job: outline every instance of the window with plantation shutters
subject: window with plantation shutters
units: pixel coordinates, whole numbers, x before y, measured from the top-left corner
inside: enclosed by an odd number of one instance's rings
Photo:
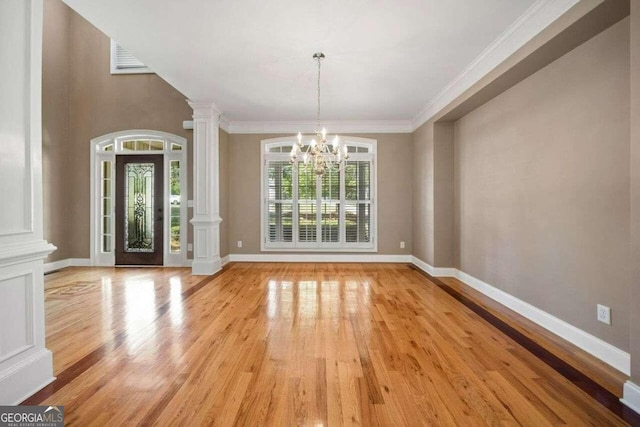
[[[342,169],[330,169],[320,176],[315,174],[311,166],[307,167],[302,162],[296,167],[291,164],[289,154],[293,143],[288,137],[262,141],[263,180],[262,187],[263,203],[262,210],[262,250],[376,251],[375,192],[375,155],[376,141],[363,138],[350,138],[343,142],[347,145],[350,157]]]
[[[111,39],[111,74],[130,74],[149,73],[153,73],[153,71],[138,59],[130,52],[121,45]]]
[[[321,210],[320,214],[321,220],[321,241],[328,243],[336,243],[340,241],[340,208],[341,204],[340,189],[340,179],[341,171],[337,170],[329,170],[319,179],[321,191]]]
[[[362,243],[370,241],[371,237],[371,162],[367,161],[348,161],[345,168],[345,211],[346,233],[346,242],[350,243],[357,242]]]
[[[297,209],[298,241],[304,243],[317,242],[317,189],[316,176],[312,168],[303,166],[298,168],[297,173],[298,177],[297,182]]]
[[[274,243],[284,243],[293,241],[293,181],[292,166],[289,161],[277,160],[267,162],[267,192],[268,216],[267,220],[268,224],[267,237],[269,242]]]

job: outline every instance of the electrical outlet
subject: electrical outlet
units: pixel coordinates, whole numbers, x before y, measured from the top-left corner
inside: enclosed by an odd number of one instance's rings
[[[402,241],[400,243],[400,248],[403,249],[405,248],[405,243],[406,242]]]
[[[237,242],[237,246],[238,248],[242,248],[243,244],[244,243],[240,240],[238,241]]]
[[[597,320],[606,324],[611,325],[611,310],[609,307],[602,305],[598,304],[597,307]]]
[[[187,246],[187,250],[190,252],[193,251],[193,246],[190,242]]]

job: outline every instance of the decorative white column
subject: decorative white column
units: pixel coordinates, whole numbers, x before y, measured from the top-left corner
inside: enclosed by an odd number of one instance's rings
[[[0,405],[11,405],[19,403],[55,379],[53,375],[52,354],[45,346],[44,289],[43,259],[56,248],[43,240],[42,157],[41,83],[42,73],[42,34],[43,0],[28,0],[24,1],[0,0],[0,108],[0,213]]]
[[[213,274],[221,269],[220,246],[220,224],[222,220],[219,215],[219,120],[220,112],[212,102],[188,101],[193,110],[194,150],[193,172],[194,176],[194,198],[193,217],[190,221],[194,228],[194,257],[192,267],[192,273],[198,275],[209,275]]]

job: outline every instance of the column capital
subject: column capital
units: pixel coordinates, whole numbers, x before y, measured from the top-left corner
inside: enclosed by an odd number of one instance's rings
[[[187,100],[187,102],[194,112],[193,117],[195,119],[208,119],[212,118],[217,121],[222,112],[220,108],[216,104],[211,101],[203,101]]]

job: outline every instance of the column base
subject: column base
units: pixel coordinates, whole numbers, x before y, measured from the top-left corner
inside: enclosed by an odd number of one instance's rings
[[[640,414],[640,387],[631,381],[627,381],[624,385],[623,398],[619,400],[624,404],[637,413]]]
[[[41,349],[40,351],[10,367],[5,371],[0,373],[0,405],[17,405],[37,392],[41,389],[55,380],[53,376],[53,366],[52,353],[47,349]]]
[[[192,274],[197,275],[211,275],[219,271],[222,265],[220,256],[219,245],[220,232],[219,227],[221,219],[218,215],[213,217],[200,218],[195,217],[190,221],[194,227],[194,253],[192,267]]]
[[[212,275],[216,273],[222,269],[222,263],[221,258],[217,257],[212,260],[194,260],[192,266],[192,275]]]

